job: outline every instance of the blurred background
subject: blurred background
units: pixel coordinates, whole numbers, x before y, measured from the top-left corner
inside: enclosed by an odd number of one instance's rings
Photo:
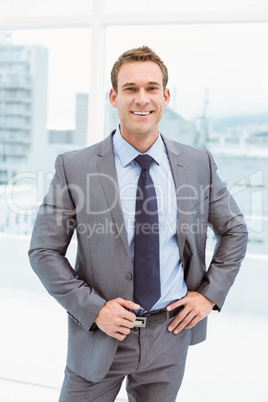
[[[167,137],[189,145],[208,148],[215,158],[220,176],[237,201],[245,217],[249,231],[248,253],[221,314],[211,313],[207,341],[190,349],[184,382],[178,399],[182,402],[237,402],[268,402],[266,361],[268,357],[267,339],[268,335],[268,190],[268,1],[226,1],[170,0],[163,1],[95,0],[48,0],[42,3],[31,0],[0,1],[0,289],[1,322],[0,341],[0,401],[54,402],[58,400],[65,364],[67,334],[66,315],[63,309],[46,293],[30,268],[27,256],[31,233],[37,210],[53,176],[55,158],[60,153],[90,145],[105,138],[118,124],[117,111],[109,105],[110,71],[114,62],[122,52],[130,48],[148,45],[162,58],[169,70],[170,105],[165,109],[159,130]],[[208,232],[207,259],[209,264],[215,242],[213,233]],[[76,241],[74,238],[67,254],[72,264],[75,259]],[[122,387],[117,401],[127,401],[126,394]]]

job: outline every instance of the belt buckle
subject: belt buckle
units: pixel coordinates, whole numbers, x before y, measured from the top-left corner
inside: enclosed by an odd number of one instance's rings
[[[147,317],[136,317],[136,320],[134,322],[134,327],[136,327],[145,328],[146,326]]]

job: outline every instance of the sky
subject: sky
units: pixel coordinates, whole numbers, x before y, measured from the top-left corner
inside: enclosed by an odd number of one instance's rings
[[[169,86],[171,93],[171,106],[181,115],[186,118],[191,119],[202,114],[204,105],[205,90],[208,90],[209,105],[208,110],[209,115],[215,118],[234,115],[266,113],[268,109],[268,24],[225,24],[153,26],[132,26],[110,27],[106,28],[105,84],[107,92],[110,87],[110,71],[114,62],[122,52],[127,49],[140,46],[145,44],[153,48],[160,56],[168,67],[170,79]],[[74,28],[70,29],[24,30],[12,32],[12,44],[35,44],[47,48],[49,53],[48,102],[48,113],[47,124],[48,128],[72,129],[75,125],[75,93],[89,91],[91,34],[91,28]]]

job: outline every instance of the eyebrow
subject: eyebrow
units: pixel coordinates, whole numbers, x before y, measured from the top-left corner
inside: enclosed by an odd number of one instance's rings
[[[129,86],[133,86],[136,84],[132,82],[128,82],[126,83],[123,85],[122,84],[122,88],[124,88]]]
[[[159,82],[155,81],[151,81],[146,84],[148,85],[152,85],[159,86],[160,88],[161,84]],[[124,88],[129,86],[133,86],[137,85],[136,83],[132,82],[128,82],[126,83],[121,87]]]

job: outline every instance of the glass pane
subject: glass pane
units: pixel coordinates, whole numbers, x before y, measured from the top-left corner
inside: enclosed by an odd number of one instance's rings
[[[14,31],[11,35],[6,35],[5,39],[0,46],[0,205],[1,209],[0,220],[0,233],[30,235],[35,214],[50,181],[54,168],[54,162],[57,154],[80,146],[82,142],[86,143],[87,128],[87,105],[90,70],[90,49],[91,29],[63,29],[55,30]],[[81,107],[81,97],[85,99]],[[86,114],[81,117],[82,112]]]
[[[30,268],[27,254],[29,247],[30,236],[38,206],[47,190],[54,170],[55,155],[80,146],[74,143],[79,134],[75,128],[78,124],[76,111],[79,97],[88,96],[90,68],[91,29],[31,30],[16,31],[2,36],[0,44],[0,252],[1,256],[0,269],[1,280],[0,287],[1,306],[5,306],[5,331],[1,332],[0,360],[1,394],[3,400],[45,401],[58,399],[65,359],[66,339],[66,317],[62,310],[46,292],[41,283]],[[75,253],[75,245],[71,244],[69,253],[71,262]],[[52,356],[46,348],[47,343],[55,345]],[[58,328],[54,331],[51,327],[53,320]]]
[[[160,55],[167,65],[169,70],[169,87],[172,91],[171,96],[171,104],[174,109],[187,118],[192,118],[203,113],[206,96],[208,103],[208,113],[215,119],[231,116],[266,113],[268,97],[268,55],[265,50],[267,46],[268,24],[213,25],[175,26],[107,27],[107,68],[106,73],[107,89],[110,85],[109,78],[110,70],[114,61],[124,50],[144,45],[148,45]]]
[[[267,134],[268,120],[267,106],[268,102],[268,54],[265,50],[268,45],[268,24],[226,25],[211,25],[190,26],[111,27],[107,29],[107,77],[114,61],[124,50],[145,44],[151,47],[162,57],[169,69],[169,87],[171,91],[171,104],[165,109],[160,128],[162,133],[173,139],[196,146],[204,146],[212,151],[220,173],[227,186],[233,193],[246,217],[250,232],[248,251],[268,254],[268,196],[266,191],[268,184],[268,138]],[[107,105],[106,118],[107,134],[118,122],[117,111]],[[110,84],[107,78],[107,91]],[[215,243],[211,241],[211,248]]]

